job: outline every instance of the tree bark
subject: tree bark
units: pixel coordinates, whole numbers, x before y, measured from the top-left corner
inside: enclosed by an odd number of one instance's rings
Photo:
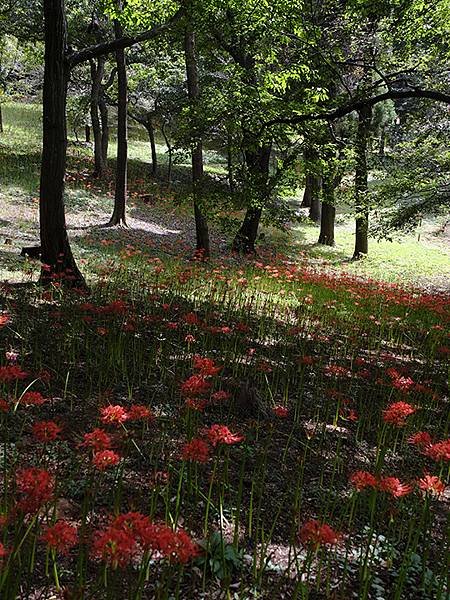
[[[320,226],[320,236],[319,234],[318,244],[330,246],[334,246],[335,244],[334,230],[336,209],[335,210],[334,187],[334,182],[331,177],[324,176],[323,181],[323,197]]]
[[[3,121],[3,117],[2,106],[0,102],[0,133],[2,133],[4,132]]]
[[[114,210],[108,225],[112,226],[119,225],[126,225],[127,172],[128,147],[127,134],[127,95],[128,89],[125,51],[119,48],[116,52],[116,58],[118,82],[118,114],[117,137],[117,151],[116,174],[115,189]],[[115,21],[114,26],[116,39],[123,38],[123,28],[119,22]]]
[[[66,163],[67,137],[66,122],[66,108],[68,77],[66,66],[67,31],[64,0],[44,0],[45,59],[43,95],[43,144],[40,183],[40,230],[42,267],[40,281],[46,283],[58,280],[73,286],[85,287],[85,282],[75,263],[67,235],[64,205],[64,182]]]
[[[99,99],[99,106],[101,126],[101,147],[102,159],[105,169],[107,168],[108,160],[109,134],[109,120],[108,109],[103,91],[101,91]]]
[[[86,143],[90,143],[91,139],[91,129],[89,125],[87,123],[85,126],[85,139]]]
[[[102,177],[106,168],[102,145],[102,128],[99,116],[99,107],[101,92],[101,86],[104,74],[105,61],[105,57],[99,57],[95,63],[94,59],[90,61],[91,79],[92,80],[90,102],[90,111],[92,127],[94,139],[94,171],[93,175],[96,177]]]
[[[321,218],[321,203],[320,196],[322,185],[322,178],[318,175],[311,175],[311,202],[309,210],[309,218],[316,223],[319,223]]]
[[[368,180],[367,151],[372,115],[372,106],[363,106],[358,112],[358,127],[355,146],[356,156],[355,181],[355,206],[356,210],[355,247],[353,256],[353,260],[359,259],[368,254],[368,224],[369,220],[368,191]]]
[[[247,254],[255,254],[256,250],[255,245],[265,197],[267,196],[267,188],[269,173],[269,164],[272,146],[270,144],[266,144],[254,150],[251,141],[248,139],[248,148],[244,154],[249,176],[249,184],[251,189],[252,195],[256,195],[255,201],[250,200],[250,205],[247,210],[242,224],[233,241],[232,247],[232,251]]]
[[[203,158],[202,141],[197,132],[196,122],[198,118],[197,111],[197,106],[200,93],[198,77],[198,71],[195,47],[195,34],[188,25],[185,31],[185,55],[188,95],[191,106],[191,114],[193,118],[193,132],[195,140],[191,150],[192,166],[192,173],[194,204],[194,212],[196,231],[196,248],[207,258],[210,254],[209,232],[206,218],[201,209],[201,202],[203,182]]]
[[[158,163],[157,162],[157,157],[155,137],[155,132],[152,118],[149,114],[145,123],[145,127],[148,133],[151,149],[151,153],[152,165],[151,172],[152,176],[156,176],[157,172]]]
[[[162,125],[161,130],[167,148],[168,156],[168,163],[167,180],[170,185],[171,182],[172,167],[173,159],[173,149],[167,134],[166,128],[168,123],[165,120]]]
[[[312,183],[313,176],[309,173],[307,173],[305,177],[305,188],[303,197],[301,205],[301,207],[306,208],[310,208],[311,206],[311,202],[313,182]]]

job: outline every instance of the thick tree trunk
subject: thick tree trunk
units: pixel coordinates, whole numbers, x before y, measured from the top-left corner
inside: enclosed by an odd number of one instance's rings
[[[318,244],[333,246],[335,245],[334,231],[336,208],[335,210],[334,187],[334,183],[332,179],[324,176],[323,181],[323,197],[320,227],[320,233],[318,241]]]
[[[90,143],[91,139],[91,129],[89,125],[87,123],[85,126],[85,139],[86,143]]]
[[[256,196],[255,202],[248,207],[242,224],[233,241],[232,247],[232,251],[247,254],[256,254],[255,244],[257,239],[259,225],[262,213],[262,207],[267,196],[268,191],[267,187],[269,174],[269,164],[272,146],[268,144],[262,146],[256,150],[245,150],[245,156],[252,195]],[[250,140],[249,147],[252,147]]]
[[[152,165],[151,172],[152,176],[156,176],[158,163],[157,162],[157,157],[155,137],[155,132],[153,122],[151,116],[148,116],[145,125],[145,127],[148,133],[150,142],[151,152]]]
[[[96,177],[102,177],[106,166],[104,160],[104,156],[102,146],[102,128],[99,116],[99,107],[101,91],[101,86],[104,74],[105,58],[100,56],[97,61],[91,60],[90,65],[92,85],[91,86],[90,109],[91,120],[94,139],[94,171],[93,175]]]
[[[122,225],[126,225],[126,208],[127,186],[127,156],[128,152],[127,129],[127,94],[128,90],[125,50],[116,50],[116,58],[118,81],[118,114],[117,137],[117,155],[114,208],[113,213],[109,222],[109,226]],[[116,39],[123,37],[123,28],[119,22],[115,21],[114,26]]]
[[[309,213],[309,218],[316,223],[319,223],[321,218],[321,202],[320,197],[322,185],[322,178],[317,175],[311,175],[311,193]]]
[[[366,106],[359,110],[358,115],[359,116],[356,140],[355,196],[356,218],[356,227],[355,248],[353,256],[353,260],[359,259],[368,254],[368,233],[369,211],[367,194],[368,186],[367,149],[372,116],[372,107]]]
[[[197,134],[194,121],[194,133],[197,140],[194,144],[191,151],[192,163],[192,173],[194,204],[194,211],[196,231],[196,246],[198,251],[202,252],[206,258],[210,255],[209,231],[206,218],[201,209],[201,202],[203,182],[203,160],[202,141]],[[188,25],[185,32],[185,55],[188,95],[195,122],[198,118],[196,112],[200,91],[198,77],[198,72],[195,48],[195,34]]]
[[[74,286],[85,286],[84,280],[76,265],[67,236],[64,205],[64,180],[66,164],[67,137],[66,124],[66,109],[68,74],[65,66],[66,50],[66,25],[64,0],[44,0],[45,58],[43,96],[43,143],[40,184],[40,228],[42,268],[40,282],[47,283],[57,279]]]

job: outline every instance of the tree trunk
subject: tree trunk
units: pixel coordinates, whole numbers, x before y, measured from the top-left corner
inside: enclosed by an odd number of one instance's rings
[[[334,187],[334,182],[331,177],[324,176],[323,181],[323,197],[321,217],[321,224],[320,233],[318,241],[318,244],[331,246],[335,246],[334,231],[336,208],[335,210]]]
[[[102,147],[102,129],[99,117],[99,107],[101,91],[101,86],[104,74],[105,61],[105,57],[99,57],[95,63],[94,59],[90,61],[91,79],[92,80],[90,102],[90,111],[92,127],[94,138],[94,171],[93,175],[96,177],[102,177],[105,170],[105,165]]]
[[[313,182],[313,177],[314,176],[309,173],[307,173],[305,177],[305,188],[303,197],[301,205],[301,207],[306,208],[310,208],[311,206],[311,202]]]
[[[198,72],[195,48],[195,33],[187,26],[185,33],[185,55],[188,95],[191,106],[191,116],[193,129],[193,133],[196,139],[191,149],[192,165],[192,173],[195,221],[196,231],[196,243],[197,251],[201,251],[206,258],[210,255],[209,231],[206,218],[201,209],[201,202],[203,182],[203,160],[202,141],[196,130],[198,117],[197,110],[198,101],[200,93],[198,77]]]
[[[157,172],[157,157],[155,137],[154,127],[152,119],[149,115],[148,117],[145,126],[148,133],[151,149],[152,166],[151,171],[152,176],[156,176]]]
[[[108,109],[103,92],[101,91],[99,98],[99,106],[101,125],[101,151],[103,164],[105,169],[107,168],[108,160],[109,133],[109,120]]]
[[[116,58],[118,82],[118,114],[117,137],[117,155],[114,208],[113,213],[109,222],[109,226],[122,225],[126,225],[126,208],[127,186],[127,151],[128,147],[127,136],[127,77],[125,51],[121,49],[116,51]],[[123,28],[119,22],[115,20],[114,25],[116,39],[123,37]],[[121,1],[119,5],[121,9]]]
[[[269,164],[272,146],[267,143],[256,150],[245,150],[245,159],[249,175],[249,183],[252,193],[256,195],[255,202],[248,207],[242,224],[233,241],[232,247],[232,251],[247,254],[256,254],[255,245],[265,197],[267,196],[268,191],[267,187],[269,174]],[[249,147],[252,148],[252,144],[249,139]]]
[[[91,139],[91,129],[89,125],[87,123],[85,126],[85,139],[86,143],[90,143]]]
[[[167,180],[170,185],[171,182],[172,167],[173,159],[173,149],[166,131],[167,123],[168,122],[164,122],[162,125],[161,130],[167,148],[168,156],[168,165]]]
[[[227,135],[227,163],[228,179],[229,189],[232,194],[235,190],[234,178],[233,159],[232,136],[229,132]]]
[[[0,133],[3,133],[4,131],[3,123],[3,119],[2,106],[0,102]]]
[[[322,178],[317,175],[311,175],[311,196],[310,200],[311,202],[309,210],[309,218],[316,223],[319,223],[321,218],[321,203],[320,196],[322,185]]]
[[[358,113],[358,128],[356,138],[356,143],[355,196],[356,218],[356,229],[355,248],[353,256],[353,260],[359,259],[368,254],[368,233],[369,211],[367,194],[368,186],[367,149],[372,116],[372,109],[369,105],[360,109]]]
[[[48,283],[57,279],[70,285],[84,287],[85,282],[75,263],[67,235],[64,205],[64,182],[66,163],[67,137],[66,122],[66,110],[68,75],[65,65],[67,37],[64,0],[44,0],[45,61],[43,95],[43,144],[40,183],[40,229],[42,269],[40,279],[41,283]]]

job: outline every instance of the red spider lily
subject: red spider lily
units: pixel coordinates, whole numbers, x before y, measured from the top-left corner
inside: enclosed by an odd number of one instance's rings
[[[51,500],[54,488],[54,482],[52,476],[48,471],[34,467],[18,470],[15,477],[16,486],[19,496],[19,500],[17,504],[17,509],[26,514],[34,514],[46,503]]]
[[[429,446],[424,452],[429,457],[436,461],[450,461],[450,437],[449,439],[438,442]]]
[[[125,422],[128,418],[128,414],[122,406],[118,405],[110,405],[100,409],[100,413],[101,415],[100,419],[103,423],[108,424],[114,424],[118,426]]]
[[[4,327],[10,320],[10,319],[9,315],[4,313],[5,314],[0,314],[0,328]]]
[[[152,420],[155,418],[153,414],[149,408],[143,405],[133,404],[127,412],[127,416],[128,420],[132,421],[139,420]]]
[[[6,366],[0,367],[0,382],[4,382],[7,383],[12,381],[21,380],[27,378],[29,374],[23,370],[20,366],[15,364],[11,364]]]
[[[431,445],[432,441],[431,435],[427,432],[423,431],[419,431],[408,438],[408,442],[419,447],[420,448],[424,448]]]
[[[402,376],[395,378],[392,380],[392,386],[397,389],[404,393],[408,393],[415,385],[415,382],[409,377],[400,377]]]
[[[299,538],[302,544],[306,545],[310,545],[316,549],[321,545],[329,545],[327,546],[336,545],[341,539],[343,535],[335,531],[327,524],[322,524],[316,520],[310,520],[302,526],[299,532]]]
[[[33,435],[38,442],[45,443],[51,442],[56,440],[63,429],[58,424],[53,421],[38,421],[33,424],[32,431]]]
[[[228,392],[224,390],[220,390],[216,392],[214,392],[211,396],[211,401],[217,403],[219,403],[227,401],[231,398],[231,393]]]
[[[349,481],[353,484],[357,491],[361,491],[367,487],[376,488],[377,486],[377,480],[375,476],[369,472],[365,471],[356,471],[350,476]]]
[[[0,541],[0,561],[8,555],[8,551],[2,543]]]
[[[232,444],[238,443],[244,440],[244,436],[238,434],[234,434],[224,425],[217,424],[213,424],[210,428],[205,431],[206,436],[213,447],[217,446],[219,444],[234,445]]]
[[[21,397],[19,401],[20,404],[26,406],[39,406],[45,403],[47,399],[39,392],[29,391],[24,393]]]
[[[191,312],[186,314],[183,317],[183,319],[186,324],[195,325],[200,325],[201,321],[199,317],[195,313]]]
[[[84,434],[83,439],[84,441],[79,445],[82,447],[87,447],[92,448],[96,453],[103,450],[110,449],[112,441],[110,435],[106,432],[100,428],[96,428],[92,431]]]
[[[289,414],[289,410],[285,407],[280,405],[275,405],[272,409],[273,414],[278,417],[281,418],[287,418]]]
[[[16,363],[17,359],[18,361],[19,353],[13,350],[12,350],[10,351],[5,352],[5,356],[7,360],[8,361],[12,363]]]
[[[207,399],[189,397],[185,399],[185,405],[189,408],[196,411],[201,412],[203,412],[207,404]]]
[[[422,490],[426,492],[436,496],[440,495],[444,492],[446,487],[444,483],[440,479],[440,478],[436,476],[432,476],[427,474],[422,478],[418,480],[418,487]]]
[[[383,420],[387,423],[392,424],[397,426],[401,426],[405,425],[405,421],[407,417],[416,412],[417,409],[408,403],[403,401],[399,401],[391,404],[383,411]]]
[[[201,375],[193,375],[181,384],[181,393],[185,396],[190,397],[194,397],[199,396],[208,392],[211,387],[211,383],[205,380],[205,378]]]
[[[222,367],[215,365],[215,360],[208,358],[203,358],[197,354],[194,358],[194,369],[198,371],[200,375],[207,376],[212,376],[217,375],[220,371]]]
[[[69,552],[78,542],[77,527],[64,520],[59,520],[52,526],[47,528],[45,532],[41,536],[41,540],[46,543],[48,547],[62,554],[68,554]]]
[[[193,335],[189,334],[185,336],[184,341],[189,344],[192,344],[196,342],[196,338]]]
[[[185,461],[197,462],[202,463],[206,463],[209,458],[209,446],[203,439],[195,438],[185,444],[182,449],[182,459]]]
[[[115,452],[111,450],[104,450],[94,454],[92,461],[92,463],[98,470],[103,471],[118,464],[121,459],[120,455]]]
[[[5,413],[9,411],[9,405],[7,401],[5,399],[1,398],[0,399],[0,412],[5,412]]]
[[[134,536],[128,531],[110,526],[104,531],[95,531],[92,549],[92,554],[94,557],[102,560],[114,569],[125,566],[131,562],[137,551],[137,545]]]
[[[412,492],[413,487],[409,484],[405,484],[401,482],[398,478],[394,477],[384,477],[379,480],[378,485],[378,490],[391,494],[393,497],[398,498],[407,495]]]

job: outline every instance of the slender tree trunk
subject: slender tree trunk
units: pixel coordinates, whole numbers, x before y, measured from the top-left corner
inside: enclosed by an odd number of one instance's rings
[[[152,176],[156,176],[158,163],[157,162],[157,157],[155,137],[155,132],[152,118],[148,115],[145,125],[147,132],[148,132],[151,149],[152,166],[151,171]]]
[[[107,168],[109,140],[109,119],[108,108],[105,99],[104,95],[101,91],[99,99],[99,106],[101,126],[101,151],[103,164],[105,169]]]
[[[0,102],[0,133],[2,133],[4,132],[3,121],[3,117],[2,106]]]
[[[335,213],[336,215],[334,192],[334,182],[332,178],[324,175],[323,182],[323,197],[320,227],[320,233],[318,241],[318,244],[333,246],[335,245],[334,229],[335,223]]]
[[[104,160],[102,145],[102,128],[99,116],[99,107],[101,91],[101,86],[104,74],[105,58],[100,56],[97,61],[91,60],[90,65],[92,85],[91,86],[90,109],[91,120],[94,139],[94,171],[93,175],[96,177],[102,177],[106,166]]]
[[[85,126],[85,139],[86,143],[90,143],[91,139],[91,129],[89,125],[87,123]]]
[[[267,188],[269,173],[269,164],[272,146],[269,144],[263,146],[256,150],[246,150],[245,157],[249,175],[249,182],[253,196],[256,195],[256,201],[248,207],[242,224],[233,241],[232,247],[232,251],[247,254],[256,254],[255,244],[257,239],[259,225],[262,214],[262,207],[268,192]]]
[[[314,176],[309,173],[307,173],[305,177],[305,188],[301,205],[301,207],[306,208],[310,208],[311,206],[311,202],[313,183],[313,178]]]
[[[46,283],[59,279],[68,284],[84,287],[85,282],[76,265],[69,243],[66,227],[64,204],[64,182],[66,163],[67,137],[66,122],[66,110],[68,75],[65,65],[67,37],[64,0],[44,0],[45,58],[43,96],[43,143],[40,184],[40,230],[42,266],[40,281]]]
[[[210,256],[210,248],[208,224],[206,218],[201,209],[201,204],[203,181],[203,160],[202,141],[195,130],[198,118],[197,111],[197,106],[200,93],[198,77],[198,72],[195,45],[195,34],[188,25],[185,32],[185,55],[188,95],[191,106],[192,116],[194,120],[193,124],[194,134],[197,139],[191,150],[194,205],[194,211],[196,231],[196,244],[197,250],[202,252],[205,257]]]
[[[228,133],[227,138],[227,163],[228,179],[229,189],[231,193],[234,193],[235,189],[234,179],[233,158],[232,137],[230,133]]]
[[[167,148],[168,156],[168,165],[167,180],[170,185],[171,182],[172,167],[173,159],[173,149],[166,131],[167,123],[168,122],[164,122],[162,125],[161,130]]]
[[[316,223],[319,223],[321,218],[321,202],[320,197],[322,185],[322,178],[317,175],[311,175],[311,202],[309,210],[309,218]]]
[[[127,172],[128,149],[127,132],[127,93],[128,89],[125,50],[116,50],[116,58],[118,82],[118,114],[117,137],[117,156],[114,209],[109,224],[110,226],[119,225],[126,225]],[[119,22],[115,21],[114,26],[116,38],[123,37],[123,28]]]
[[[356,230],[355,247],[353,260],[359,259],[368,254],[368,224],[369,220],[368,193],[368,182],[367,151],[372,115],[372,108],[368,106],[361,108],[358,114],[358,127],[356,139],[355,199],[356,215]]]

